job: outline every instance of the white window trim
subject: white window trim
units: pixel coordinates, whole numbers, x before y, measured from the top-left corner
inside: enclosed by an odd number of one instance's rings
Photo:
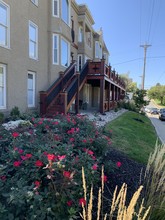
[[[99,58],[99,48],[100,46],[99,41],[95,41],[95,58]]]
[[[4,95],[3,97],[4,101],[4,105],[2,106],[0,106],[0,109],[6,109],[6,65],[0,63],[0,68],[1,66],[4,70]]]
[[[61,3],[61,18],[64,23],[70,27],[71,23],[70,14],[71,13],[70,10],[71,10],[70,1],[68,0],[68,8],[69,6],[68,15],[68,22],[67,24],[65,20],[63,20],[62,15],[62,0]]]
[[[7,30],[7,34],[6,38],[7,40],[7,44],[6,45],[2,44],[0,44],[0,46],[4,47],[9,49],[10,47],[10,6],[8,5],[4,2],[0,0],[0,3],[3,5],[5,5],[3,6],[7,8],[7,28],[6,26]]]
[[[54,0],[52,0],[52,16],[55,17],[59,17],[59,0]],[[57,3],[57,15],[54,14],[54,2],[56,1]]]
[[[65,39],[66,38],[61,37],[61,46],[62,44],[62,40],[65,41],[68,45],[68,66],[62,65],[62,63],[61,61],[61,66],[65,67],[65,68],[69,67],[70,63],[70,42]],[[61,49],[62,51],[62,46]],[[60,60],[62,61],[62,59]],[[62,53],[61,54],[62,56]]]
[[[83,27],[82,26],[79,26],[79,32],[78,32],[78,42],[80,42],[80,43],[83,42]],[[81,36],[81,33],[82,33],[82,36]],[[82,32],[81,31],[82,31]]]
[[[35,107],[35,87],[36,77],[36,73],[31,71],[27,71],[29,72],[27,73],[33,75],[33,104],[29,104],[28,101],[28,93],[27,96],[27,103],[29,108]],[[28,81],[27,82],[27,94],[29,90],[28,85]],[[27,75],[27,79],[28,79],[28,75]]]
[[[29,20],[29,28],[30,30],[30,25],[36,28],[36,57],[30,56],[30,36],[29,39],[29,56],[31,59],[38,60],[38,26],[36,24]]]
[[[53,34],[52,45],[52,63],[55,65],[59,65],[59,35],[57,34]],[[57,62],[54,62],[54,37],[58,38],[57,39]]]
[[[33,1],[33,0],[30,1],[35,5],[38,6],[38,0]]]

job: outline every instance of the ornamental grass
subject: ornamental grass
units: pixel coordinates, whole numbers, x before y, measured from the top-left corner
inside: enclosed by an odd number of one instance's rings
[[[119,192],[117,189],[117,185],[113,195],[113,197],[110,205],[110,209],[109,213],[102,213],[103,204],[104,190],[104,183],[103,179],[104,174],[104,170],[102,168],[102,177],[101,186],[98,191],[97,206],[98,207],[93,207],[93,197],[94,199],[93,190],[93,185],[91,188],[89,198],[89,203],[85,202],[86,203],[82,203],[82,213],[80,213],[81,218],[84,220],[96,220],[94,219],[101,220],[107,220],[107,219],[111,220],[115,219],[116,220],[132,220],[134,219],[139,220],[143,220],[147,219],[148,216],[150,211],[150,205],[146,210],[144,207],[144,201],[143,199],[138,210],[137,209],[138,204],[138,200],[142,191],[143,187],[144,186],[140,186],[137,190],[132,197],[128,206],[126,206],[127,185],[124,182]],[[85,176],[84,172],[84,168],[82,168],[82,178],[84,193],[84,198],[87,198],[87,192]],[[93,219],[93,210],[97,208],[97,217],[96,215]]]

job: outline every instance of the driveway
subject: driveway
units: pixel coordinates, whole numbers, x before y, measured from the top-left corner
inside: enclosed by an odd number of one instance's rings
[[[162,142],[163,143],[165,143],[165,121],[163,121],[159,120],[158,115],[153,115],[149,113],[147,113],[147,115],[150,119],[153,125],[154,126],[158,136]]]

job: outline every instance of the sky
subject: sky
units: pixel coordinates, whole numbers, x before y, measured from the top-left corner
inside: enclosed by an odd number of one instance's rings
[[[159,83],[165,86],[165,0],[75,0],[79,4],[86,4],[90,11],[95,22],[93,27],[96,31],[102,28],[104,40],[110,53],[109,62],[114,70],[115,69],[118,74],[129,74],[129,78],[132,78],[133,82],[136,82],[138,87],[141,88],[144,63],[144,49],[143,44],[152,45],[147,47],[146,56],[145,79],[144,88],[149,89]]]

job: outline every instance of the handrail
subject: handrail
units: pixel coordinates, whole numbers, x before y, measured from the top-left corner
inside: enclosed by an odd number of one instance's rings
[[[65,85],[69,78],[70,78],[74,75],[75,71],[76,62],[73,62],[65,71],[63,77],[57,79],[47,91],[46,104],[46,106],[50,106],[49,105],[53,100],[62,90],[64,85]]]

